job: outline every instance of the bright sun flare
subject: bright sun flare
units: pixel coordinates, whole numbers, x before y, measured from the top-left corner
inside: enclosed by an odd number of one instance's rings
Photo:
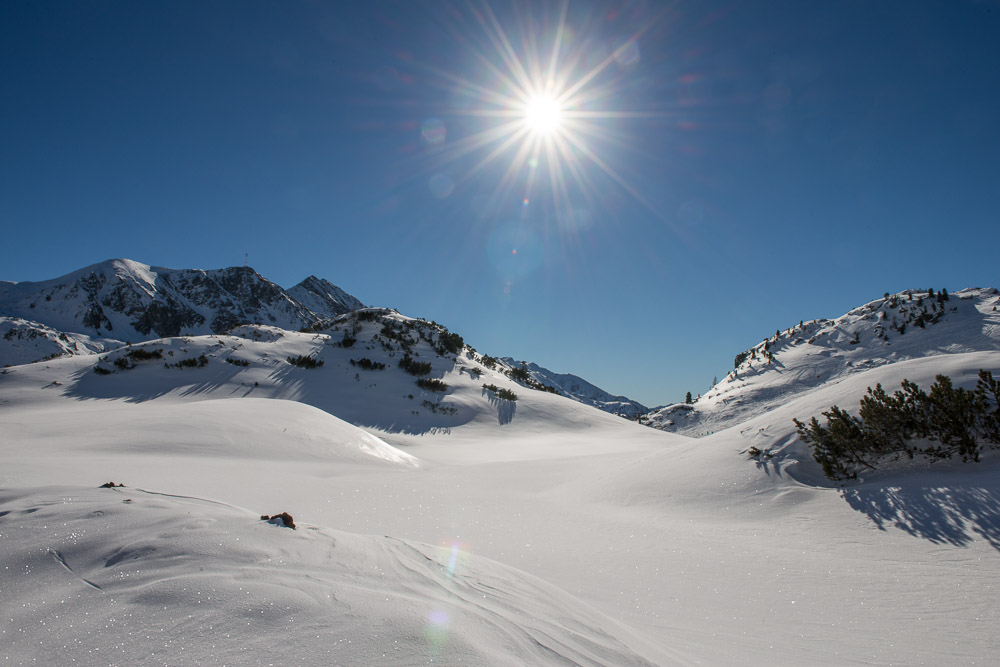
[[[546,135],[558,130],[561,124],[563,114],[562,109],[556,99],[548,95],[539,95],[532,98],[525,107],[524,116],[524,122],[529,129],[537,134]]]
[[[550,34],[541,39],[529,29],[520,39],[506,31],[487,1],[472,11],[468,25],[460,12],[451,30],[466,45],[476,66],[476,75],[470,78],[432,66],[431,71],[442,77],[441,85],[460,103],[452,113],[483,119],[483,128],[460,139],[444,143],[444,134],[439,131],[434,143],[445,160],[456,160],[472,153],[485,153],[464,174],[465,179],[499,161],[508,162],[491,194],[491,201],[510,195],[511,188],[519,188],[514,200],[528,205],[533,190],[542,189],[550,197],[556,211],[567,216],[580,206],[573,201],[583,199],[582,208],[599,210],[600,177],[608,178],[656,215],[660,215],[600,151],[627,148],[613,122],[630,118],[664,118],[667,113],[657,110],[646,111],[617,109],[621,80],[639,60],[638,39],[657,19],[629,36],[617,49],[594,59],[586,48],[592,41],[574,37],[567,20],[569,1],[565,1]],[[464,35],[478,23],[484,39],[468,41]]]

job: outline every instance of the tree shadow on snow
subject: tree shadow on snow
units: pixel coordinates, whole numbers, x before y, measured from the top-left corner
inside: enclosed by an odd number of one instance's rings
[[[63,390],[63,395],[78,400],[107,399],[122,399],[130,403],[140,403],[156,399],[175,391],[179,396],[189,397],[216,392],[223,387],[230,387],[229,395],[233,397],[253,396],[254,386],[234,379],[241,369],[225,364],[219,364],[213,362],[205,367],[189,368],[152,369],[158,372],[148,373],[134,369],[114,372],[107,376],[96,375],[89,367],[73,373],[73,382]]]
[[[842,495],[852,508],[867,515],[879,529],[884,530],[890,526],[935,543],[968,546],[979,536],[1000,552],[1000,495],[988,488],[971,488],[929,487],[915,484],[911,486],[891,487],[862,487],[842,490]]]
[[[509,424],[513,421],[516,410],[516,402],[499,398],[494,392],[484,387],[481,394],[487,397],[490,402],[497,410],[498,421],[500,425],[504,425]]]

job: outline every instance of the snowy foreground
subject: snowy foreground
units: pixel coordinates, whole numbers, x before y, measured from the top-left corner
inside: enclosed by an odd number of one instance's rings
[[[909,378],[925,387],[941,372],[970,387],[979,368],[1000,369],[1000,352],[981,351],[899,361],[832,381],[699,440],[646,428],[559,396],[520,387],[488,368],[475,378],[476,361],[465,352],[450,360],[421,349],[449,390],[426,392],[363,336],[350,351],[330,344],[338,334],[304,334],[249,327],[241,336],[204,336],[142,343],[164,357],[100,376],[90,355],[7,368],[0,378],[0,655],[3,664],[543,665],[744,664],[790,665],[995,664],[1000,648],[996,583],[1000,574],[1000,456],[978,464],[912,464],[840,489],[827,484],[794,436],[793,417],[808,418],[833,404],[854,407],[866,386]],[[348,363],[362,355],[394,365],[386,371],[360,371]],[[295,354],[320,357],[321,368],[295,368],[284,361]],[[282,511],[295,516],[295,531],[259,518]],[[516,390],[517,403],[499,401],[482,383]],[[164,368],[164,363],[203,355],[207,362],[197,368]],[[774,457],[759,464],[746,458],[748,447],[770,448]],[[96,488],[111,480],[125,488]]]

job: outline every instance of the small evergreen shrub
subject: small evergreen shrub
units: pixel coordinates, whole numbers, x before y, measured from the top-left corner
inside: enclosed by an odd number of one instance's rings
[[[94,372],[99,375],[108,375],[113,372],[97,364],[94,367]]]
[[[322,359],[303,355],[299,355],[294,357],[289,356],[287,359],[288,363],[297,367],[311,369],[323,366],[324,362]]]
[[[768,449],[761,449],[755,446],[751,446],[748,451],[748,458],[760,461],[762,458],[766,460],[773,458],[773,453]]]
[[[174,364],[169,364],[165,363],[164,366],[168,368],[172,367],[177,368],[190,368],[203,367],[207,365],[209,361],[206,356],[203,354],[196,358],[191,358],[183,359]]]
[[[143,348],[133,348],[128,353],[128,357],[135,361],[143,361],[162,358],[162,350],[158,349],[150,350]]]
[[[438,379],[422,378],[416,379],[416,384],[420,387],[426,390],[438,392],[443,392],[448,389],[448,385],[444,382]]]
[[[224,360],[228,363],[236,366],[245,367],[249,367],[251,363],[247,360],[236,359],[231,357],[228,357]]]
[[[460,335],[445,331],[439,335],[439,349],[443,352],[448,352],[452,354],[457,354],[464,348],[464,340]]]
[[[814,416],[808,424],[794,420],[800,438],[812,449],[813,457],[821,466],[825,475],[832,480],[855,479],[861,469],[876,470],[883,461],[919,455],[934,459],[960,458],[964,461],[979,461],[984,443],[1000,446],[1000,381],[994,379],[990,371],[980,370],[977,385],[973,391],[953,387],[951,379],[939,374],[927,394],[914,383],[904,380],[900,389],[890,395],[879,385],[869,389],[861,401],[857,417],[836,406],[821,414],[827,419],[824,427]],[[935,445],[920,444],[928,441],[939,443]]]
[[[444,405],[426,400],[421,402],[421,406],[429,410],[433,413],[438,414],[455,415],[458,411],[456,407]]]
[[[506,374],[509,377],[515,381],[526,382],[531,379],[528,369],[523,365],[519,367],[510,369]]]
[[[408,354],[398,361],[398,366],[410,374],[416,376],[426,375],[430,373],[432,369],[430,362],[417,362]]]
[[[494,393],[499,399],[506,400],[513,402],[517,400],[517,395],[511,390],[500,388],[493,384],[482,384],[483,388]]]
[[[352,366],[356,366],[364,370],[384,370],[386,367],[384,363],[378,362],[374,362],[367,358],[362,358],[357,360],[353,359],[349,359]]]

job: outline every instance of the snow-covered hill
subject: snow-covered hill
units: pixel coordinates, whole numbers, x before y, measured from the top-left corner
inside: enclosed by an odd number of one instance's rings
[[[510,365],[477,353],[444,328],[385,309],[363,309],[320,323],[309,333],[262,325],[241,325],[228,334],[155,339],[92,356],[68,356],[0,371],[0,614],[0,660],[15,664],[446,664],[535,665],[748,664],[753,665],[980,664],[1000,652],[995,630],[1000,615],[991,586],[1000,572],[1000,461],[993,452],[980,464],[909,462],[840,489],[827,482],[796,437],[791,418],[805,419],[833,404],[850,405],[875,382],[892,386],[905,376],[925,386],[939,371],[970,387],[978,368],[1000,368],[1000,350],[969,351],[898,360],[832,378],[789,396],[781,404],[700,440],[646,428],[559,395],[522,386]],[[258,519],[282,512],[295,516],[295,532]],[[772,457],[748,460],[750,446],[766,449]],[[97,489],[111,480],[127,487]]]
[[[796,396],[832,381],[836,382],[861,372],[905,360],[969,352],[1000,350],[1000,296],[996,289],[970,288],[951,294],[929,290],[909,290],[872,301],[834,320],[821,319],[801,323],[774,335],[736,357],[735,369],[692,405],[674,404],[651,412],[642,419],[658,429],[699,437],[734,425],[780,406]]]
[[[557,373],[532,362],[520,362],[510,357],[501,357],[502,361],[512,368],[524,368],[533,380],[542,384],[556,388],[560,394],[610,413],[633,418],[649,412],[649,408],[625,396],[613,395],[578,376],[571,374]]]
[[[0,366],[19,365],[66,355],[93,354],[120,347],[123,343],[119,340],[94,337],[83,334],[58,331],[38,322],[30,321],[15,317],[0,316]]]
[[[362,306],[359,301],[328,282],[311,277],[287,291],[247,267],[234,267],[216,270],[180,270],[154,267],[125,259],[115,259],[84,268],[57,279],[39,282],[0,282],[0,315],[36,322],[56,331],[133,342],[169,336],[223,333],[240,323],[263,323],[294,330]],[[0,363],[15,363],[3,356]]]

